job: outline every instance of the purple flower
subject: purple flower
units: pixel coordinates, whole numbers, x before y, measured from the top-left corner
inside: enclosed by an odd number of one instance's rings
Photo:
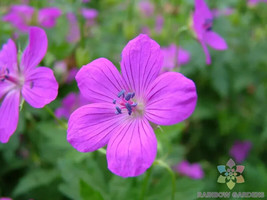
[[[179,66],[187,64],[190,60],[190,53],[187,51],[181,48],[182,47],[178,48],[175,44],[172,44],[167,47],[165,47],[161,48],[162,53],[164,58],[163,65],[163,71],[171,71],[175,66]]]
[[[150,30],[148,26],[144,26],[142,27],[141,28],[141,33],[148,35],[150,35]]]
[[[91,26],[95,24],[95,20],[98,15],[98,11],[94,9],[86,8],[82,8],[81,11],[82,16],[86,19],[86,24],[87,26]]]
[[[80,30],[77,18],[74,13],[70,12],[68,13],[67,14],[67,19],[69,23],[69,32],[66,38],[66,40],[70,43],[75,43],[79,41],[80,39]]]
[[[9,138],[15,131],[18,123],[20,102],[22,98],[34,108],[41,108],[48,104],[56,98],[58,91],[58,84],[55,78],[52,70],[46,67],[35,68],[41,61],[45,55],[47,48],[47,37],[43,29],[32,27],[29,34],[29,44],[22,54],[21,62],[17,63],[17,50],[14,42],[10,38],[8,41],[2,48],[0,55],[0,101],[2,102],[0,108],[0,142],[4,143],[8,142]]]
[[[162,67],[163,57],[161,53],[160,46],[146,35],[141,34],[126,45],[122,52],[121,68],[122,74],[120,74],[114,65],[108,60],[104,58],[97,59],[81,68],[76,77],[80,91],[92,104],[87,105],[80,108],[73,112],[69,119],[67,139],[70,144],[80,152],[91,152],[107,145],[107,158],[109,170],[118,175],[124,177],[138,176],[146,171],[152,164],[156,156],[157,150],[157,141],[153,130],[149,122],[160,125],[172,125],[182,121],[189,117],[195,109],[197,98],[196,90],[194,82],[179,73],[173,72],[169,72],[159,75]]]
[[[202,179],[204,177],[204,173],[201,166],[197,163],[190,164],[189,162],[184,160],[174,167],[174,170],[181,174],[189,177],[193,179]]]
[[[139,7],[139,9],[143,16],[148,17],[152,16],[154,12],[154,5],[148,0],[143,0],[141,1],[140,1],[138,5]]]
[[[56,19],[61,15],[61,13],[60,9],[56,8],[46,8],[40,9],[37,15],[37,19],[34,19],[35,15],[34,14],[35,10],[33,7],[26,5],[12,5],[10,9],[9,13],[4,16],[3,16],[2,20],[10,23],[16,28],[23,32],[27,32],[30,28],[33,23],[37,23],[36,25],[45,27],[46,28],[50,28],[54,27],[56,23]]]
[[[38,21],[40,25],[46,28],[51,28],[55,26],[56,25],[56,21],[58,17],[62,14],[60,9],[56,8],[42,8],[44,9],[40,9],[39,12],[38,17]]]
[[[251,6],[256,6],[258,3],[263,2],[267,3],[267,0],[248,0],[248,5]]]
[[[215,9],[211,10],[212,14],[214,18],[222,16],[228,16],[232,14],[233,14],[234,10],[235,9],[229,8],[224,8],[226,9],[218,10],[220,9]]]
[[[4,16],[3,16],[2,20],[10,23],[16,28],[23,32],[27,32],[29,28],[29,24],[31,23],[34,12],[34,8],[30,6],[26,5],[14,5],[12,6],[11,7],[9,13]]]
[[[158,15],[156,18],[155,27],[155,32],[158,34],[160,34],[162,31],[164,23],[164,19],[162,15]]]
[[[69,93],[62,101],[62,106],[60,108],[56,109],[55,114],[58,118],[65,117],[67,119],[68,119],[73,111],[80,107],[89,103],[87,99],[84,98],[81,94]]]
[[[70,69],[66,78],[66,83],[71,83],[74,79],[75,81],[75,77],[79,70],[76,68],[72,68],[71,71]]]
[[[202,46],[205,54],[206,54],[206,62],[207,64],[211,64],[211,60],[209,52],[207,46],[207,44],[213,48],[217,50],[225,50],[228,48],[226,43],[224,39],[219,35],[212,30],[213,20],[213,16],[211,12],[206,4],[204,0],[195,0],[195,10],[193,14],[193,28],[197,38]]]
[[[234,144],[230,150],[229,154],[234,158],[236,162],[241,163],[245,160],[252,146],[251,142],[249,141],[235,141],[235,143]]]

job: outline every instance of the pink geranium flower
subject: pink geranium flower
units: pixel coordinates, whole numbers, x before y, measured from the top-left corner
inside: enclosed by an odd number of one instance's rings
[[[226,43],[224,39],[219,35],[212,30],[213,21],[213,17],[212,13],[209,9],[204,0],[195,0],[195,10],[193,14],[193,28],[195,33],[198,40],[202,46],[205,54],[206,56],[206,62],[207,64],[211,64],[211,60],[209,52],[207,46],[208,45],[213,48],[217,50],[225,50],[228,48]]]
[[[121,68],[122,74],[120,74],[114,65],[108,60],[104,58],[97,59],[81,68],[76,77],[80,91],[92,104],[85,105],[73,112],[69,119],[67,139],[70,144],[80,152],[91,152],[107,145],[107,158],[109,170],[118,175],[124,177],[138,176],[146,171],[152,164],[156,156],[157,150],[157,141],[153,130],[150,123],[161,125],[172,125],[182,121],[189,117],[195,109],[197,98],[196,90],[194,82],[179,73],[173,72],[169,72],[159,75],[162,67],[163,57],[159,45],[153,40],[146,35],[141,34],[127,44],[122,53]]]
[[[96,9],[88,8],[82,8],[81,11],[82,16],[85,18],[86,22],[86,26],[93,26],[95,24],[95,20],[98,15],[98,11]]]
[[[65,117],[63,118],[69,119],[70,116],[73,111],[80,107],[89,103],[87,99],[82,96],[81,94],[69,93],[62,101],[62,106],[57,109],[56,109],[55,113],[56,117],[60,118]]]
[[[81,36],[80,31],[80,30],[77,18],[75,14],[71,12],[70,12],[68,13],[67,14],[67,19],[69,23],[69,25],[68,30],[69,28],[68,34],[66,38],[66,40],[70,43],[75,43],[79,41]]]
[[[47,28],[51,28],[55,26],[57,18],[61,15],[61,11],[60,9],[51,7],[52,8],[44,8],[39,10],[37,14],[37,19],[33,18],[35,17],[34,13],[37,12],[33,7],[26,5],[12,5],[10,9],[9,13],[4,16],[3,16],[2,20],[10,23],[16,28],[23,32],[27,32],[29,30],[30,26],[34,24],[40,26]]]
[[[190,60],[190,53],[180,47],[179,48],[174,44],[172,44],[167,47],[162,47],[161,50],[164,58],[163,67],[163,71],[169,71],[174,70],[172,69],[176,67],[174,66],[179,66],[187,64]]]
[[[216,18],[222,16],[228,16],[234,13],[234,9],[232,8],[226,8],[219,10],[220,9],[215,9],[211,10],[213,17]]]
[[[19,113],[19,106],[22,99],[29,103],[33,108],[41,108],[48,104],[56,98],[58,91],[58,85],[52,70],[46,67],[42,67],[36,68],[36,67],[44,57],[47,50],[47,37],[44,30],[36,27],[30,28],[29,39],[29,44],[22,55],[21,62],[18,64],[17,50],[14,42],[10,38],[8,41],[3,47],[0,53],[0,102],[2,102],[0,108],[0,142],[4,143],[8,142],[9,138],[15,131],[18,123]]]
[[[241,163],[245,160],[249,153],[251,149],[252,145],[253,144],[249,141],[242,141],[236,140],[238,141],[235,141],[229,152],[230,155],[234,158],[237,163]]]
[[[155,23],[155,31],[157,34],[161,34],[163,27],[164,23],[164,19],[162,15],[158,15],[156,18]]]
[[[267,0],[248,0],[248,5],[251,6],[256,6],[258,3],[263,2],[267,3]]]
[[[152,16],[154,12],[154,4],[153,4],[148,0],[141,0],[138,4],[139,9],[143,16],[148,17]]]
[[[176,171],[182,175],[190,177],[192,179],[202,179],[204,177],[204,173],[200,164],[196,163],[191,164],[187,161],[184,160],[175,166],[174,169]]]

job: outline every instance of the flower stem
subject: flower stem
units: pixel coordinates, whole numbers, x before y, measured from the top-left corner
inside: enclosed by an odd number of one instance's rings
[[[97,150],[99,152],[105,155],[106,155],[106,149],[102,148],[101,148]]]
[[[68,128],[66,123],[56,117],[54,113],[50,107],[46,106],[44,108],[57,122],[61,127],[67,130],[67,128]]]
[[[147,170],[146,175],[144,179],[144,181],[142,187],[140,198],[140,200],[144,200],[145,198],[145,196],[147,189],[150,177],[152,172],[152,167],[154,166],[152,166]]]
[[[153,163],[156,165],[162,166],[164,168],[168,171],[171,176],[172,180],[172,193],[171,200],[174,200],[175,198],[176,184],[176,180],[175,175],[173,171],[169,166],[169,165],[164,162],[165,161],[159,160],[157,160]]]

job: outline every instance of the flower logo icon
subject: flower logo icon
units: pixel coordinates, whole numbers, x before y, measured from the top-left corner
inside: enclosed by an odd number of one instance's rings
[[[236,183],[241,183],[245,182],[243,176],[242,177],[242,172],[243,172],[245,167],[241,165],[236,165],[234,161],[231,159],[230,158],[226,165],[221,165],[217,166],[218,171],[220,172],[220,176],[218,178],[217,182],[220,183],[226,183],[226,184],[231,191],[234,187]]]

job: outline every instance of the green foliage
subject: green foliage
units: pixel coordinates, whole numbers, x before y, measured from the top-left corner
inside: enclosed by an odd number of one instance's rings
[[[105,0],[93,0],[89,3],[83,3],[79,0],[62,0],[54,1],[30,0],[29,4],[38,9],[45,7],[55,6],[60,8],[64,14],[57,20],[57,25],[51,29],[46,29],[49,42],[48,51],[40,66],[46,66],[54,69],[56,61],[66,61],[68,69],[79,68],[97,58],[105,57],[111,60],[119,69],[120,55],[122,50],[128,41],[140,33],[143,27],[148,27],[150,31],[150,36],[162,46],[169,46],[172,42],[191,52],[191,61],[177,70],[184,74],[195,82],[198,94],[198,101],[194,114],[184,122],[171,126],[154,127],[158,142],[157,160],[165,163],[170,169],[183,160],[200,163],[206,175],[200,180],[195,180],[182,176],[174,171],[175,181],[175,199],[181,199],[186,200],[197,199],[197,192],[217,191],[222,192],[228,191],[227,185],[217,183],[218,174],[217,165],[224,164],[230,159],[229,151],[235,140],[248,140],[252,142],[252,148],[246,159],[242,164],[245,168],[244,175],[245,183],[236,185],[233,191],[240,192],[265,192],[266,196],[267,174],[266,168],[267,162],[267,109],[266,105],[267,93],[267,23],[267,4],[262,3],[254,7],[248,7],[245,0],[238,0],[218,1],[206,0],[210,7],[221,9],[230,7],[234,9],[233,14],[216,18],[213,29],[226,39],[229,48],[225,51],[216,51],[209,48],[212,58],[212,63],[209,67],[205,63],[205,56],[200,44],[196,41],[190,27],[192,10],[194,6],[194,0],[181,0],[173,1],[151,0],[154,4],[154,14],[150,17],[143,17],[138,6],[139,1]],[[0,197],[8,196],[14,199],[61,200],[69,199],[80,200],[137,200],[141,199],[152,200],[171,199],[173,174],[162,166],[154,164],[151,170],[138,177],[125,179],[112,174],[107,168],[106,156],[102,152],[82,153],[78,152],[66,141],[66,120],[57,121],[44,109],[36,109],[31,107],[25,102],[20,113],[19,125],[16,132],[7,144],[0,144]],[[100,11],[95,26],[83,30],[80,41],[76,43],[67,43],[66,38],[69,29],[66,13],[71,12],[76,13],[80,28],[85,22],[80,13],[81,7],[94,8]],[[65,83],[66,74],[59,74],[60,89],[58,99],[49,105],[53,111],[60,106],[62,99],[70,92],[78,92],[76,81]],[[0,21],[0,41],[2,45],[17,32],[10,24]],[[20,1],[0,0],[0,17],[6,14],[11,4],[19,4]],[[157,15],[161,15],[165,18],[162,33],[155,32],[155,20]],[[15,40],[20,52],[22,52],[27,43],[27,35],[20,33],[19,38]]]

